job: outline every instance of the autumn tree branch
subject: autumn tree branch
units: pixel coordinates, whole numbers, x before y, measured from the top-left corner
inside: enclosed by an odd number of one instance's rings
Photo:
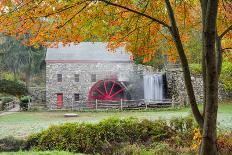
[[[68,20],[62,25],[58,26],[57,28],[59,29],[63,27],[74,18],[86,8],[89,4],[85,4],[85,6],[84,6],[76,13]]]
[[[230,25],[227,29],[223,31],[219,37],[222,38],[230,31],[232,30],[232,25]]]
[[[132,9],[125,6],[123,6],[119,4],[114,3],[107,0],[97,0],[103,2],[109,5],[121,8],[129,11],[140,15],[149,19],[150,19],[155,22],[162,25],[163,26],[167,28],[170,28],[170,26],[166,23],[160,20],[153,17],[150,17],[152,16],[146,14]],[[95,0],[89,0],[93,2]]]
[[[196,103],[196,99],[194,93],[193,86],[191,80],[190,72],[188,63],[187,59],[182,43],[179,32],[178,28],[174,14],[171,4],[169,0],[165,0],[166,6],[168,13],[171,25],[170,31],[176,46],[179,57],[181,61],[184,77],[185,84],[191,107],[193,114],[197,122],[202,129],[203,127],[203,123],[204,121],[202,116],[200,112]]]

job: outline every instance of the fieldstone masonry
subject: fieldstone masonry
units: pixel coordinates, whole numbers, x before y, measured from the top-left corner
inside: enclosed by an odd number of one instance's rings
[[[80,100],[88,100],[88,93],[91,88],[95,82],[91,82],[91,74],[96,74],[96,81],[109,78],[116,77],[121,81],[129,81],[130,76],[133,72],[133,64],[124,62],[120,63],[118,62],[116,63],[110,62],[108,63],[47,63],[46,68],[46,96],[47,106],[50,107],[53,105],[56,105],[56,99],[57,101],[56,94],[59,93],[63,93],[63,107],[67,107],[74,102],[74,93],[80,94]],[[57,74],[62,74],[62,82],[57,82]],[[79,74],[79,82],[75,82],[75,74]]]
[[[168,89],[169,97],[173,99],[173,100],[182,104],[187,104],[188,102],[188,98],[187,93],[185,87],[184,81],[183,72],[181,68],[166,68],[165,70],[167,78],[168,85]],[[203,82],[202,75],[192,75],[191,77],[193,85],[194,92],[195,94],[196,100],[198,103],[202,103],[203,101]],[[223,86],[220,82],[219,84],[219,101],[227,100],[232,98],[232,92],[227,92],[229,91],[224,90]]]
[[[80,94],[80,100],[87,100],[89,91],[95,82],[91,82],[91,74],[96,74],[96,81],[109,78],[116,77],[120,81],[129,81],[141,78],[141,74],[142,75],[149,73],[157,73],[157,70],[154,70],[154,68],[141,65],[134,65],[133,63],[125,62],[116,62],[118,63],[110,62],[105,63],[47,63],[46,68],[46,101],[48,108],[53,109],[51,108],[56,106],[57,98],[57,93],[63,93],[63,106],[68,107],[74,102],[74,93]],[[183,104],[188,104],[188,99],[187,94],[185,88],[183,74],[182,70],[179,68],[165,68],[161,73],[165,73],[167,78],[168,92],[168,98],[176,102]],[[203,84],[201,75],[191,76],[196,97],[197,102],[202,102],[203,98],[203,94],[202,90]],[[219,93],[219,98],[220,100],[228,98],[231,98],[231,92],[226,92],[220,84]],[[62,74],[62,82],[57,82],[57,74]],[[75,82],[75,74],[79,74],[79,82]]]

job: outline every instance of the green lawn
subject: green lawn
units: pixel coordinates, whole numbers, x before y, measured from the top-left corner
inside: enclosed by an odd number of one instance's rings
[[[8,136],[20,137],[25,137],[30,134],[38,131],[42,129],[46,129],[49,126],[53,124],[59,124],[67,122],[98,122],[103,119],[111,117],[118,117],[122,118],[129,117],[137,117],[140,119],[144,119],[144,118],[152,120],[159,119],[170,119],[176,117],[182,117],[187,116],[191,114],[190,108],[184,108],[180,109],[162,110],[144,111],[134,111],[112,112],[74,112],[80,115],[79,117],[73,118],[65,118],[63,115],[68,112],[20,112],[2,116],[0,116],[0,138]],[[219,106],[218,119],[218,124],[220,129],[227,130],[232,130],[232,104],[222,104]]]
[[[0,153],[0,155],[85,155],[83,154],[79,154],[81,153],[76,154],[68,152],[62,151],[45,151],[41,152],[43,151],[35,152],[31,151],[29,152],[6,152]]]

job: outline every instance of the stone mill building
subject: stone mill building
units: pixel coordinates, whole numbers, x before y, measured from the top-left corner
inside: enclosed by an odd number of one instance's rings
[[[50,107],[55,105],[58,107],[64,107],[69,105],[76,101],[82,100],[101,99],[117,100],[125,97],[129,99],[127,94],[125,91],[125,83],[123,84],[120,82],[132,81],[140,78],[138,73],[136,77],[134,74],[134,69],[135,67],[130,59],[130,55],[122,48],[118,48],[114,52],[107,50],[107,43],[97,42],[94,43],[90,42],[83,42],[76,45],[72,44],[64,47],[60,44],[58,48],[48,48],[46,56],[46,98],[47,106]],[[133,77],[133,80],[129,79]]]

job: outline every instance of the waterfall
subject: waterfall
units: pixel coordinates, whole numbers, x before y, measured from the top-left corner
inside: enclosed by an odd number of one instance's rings
[[[145,75],[144,78],[144,99],[147,100],[162,100],[164,95],[163,92],[163,75],[161,74],[155,74],[151,75]]]

